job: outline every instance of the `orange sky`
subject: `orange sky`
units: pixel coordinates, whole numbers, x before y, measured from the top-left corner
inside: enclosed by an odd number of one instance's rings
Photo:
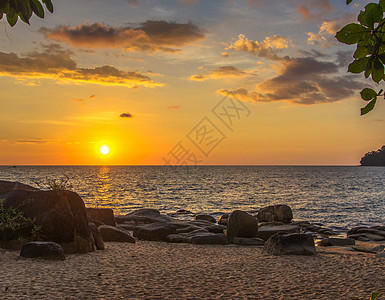
[[[357,164],[365,152],[379,148],[384,144],[385,101],[379,101],[374,111],[365,116],[359,116],[359,110],[363,105],[358,92],[371,83],[359,75],[354,77],[346,72],[354,48],[338,44],[333,35],[343,25],[354,20],[364,1],[348,7],[341,1],[307,1],[301,0],[279,1],[119,1],[96,1],[90,8],[87,1],[54,1],[55,11],[43,20],[32,16],[30,27],[20,21],[13,29],[5,24],[0,34],[1,49],[0,58],[0,165],[131,165],[176,164],[341,165]],[[99,149],[102,145],[109,145],[110,153],[101,156]]]

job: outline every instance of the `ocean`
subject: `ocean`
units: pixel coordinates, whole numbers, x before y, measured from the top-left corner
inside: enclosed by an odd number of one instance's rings
[[[151,166],[0,166],[0,180],[17,181],[37,187],[36,182],[44,183],[49,179],[59,181],[64,178],[69,178],[70,189],[80,194],[87,207],[103,207],[112,208],[116,214],[124,214],[139,208],[155,208],[166,214],[173,215],[178,209],[185,209],[197,213],[209,213],[217,218],[222,214],[237,209],[252,211],[273,204],[287,204],[293,209],[294,220],[306,220],[313,223],[320,223],[332,228],[343,230],[360,225],[368,226],[385,224],[385,167],[333,166],[209,166],[187,167]]]

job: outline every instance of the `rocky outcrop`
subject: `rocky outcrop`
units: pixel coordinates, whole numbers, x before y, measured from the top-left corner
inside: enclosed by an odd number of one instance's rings
[[[361,226],[359,227],[355,227],[350,230],[347,234],[347,237],[350,238],[361,241],[385,241],[385,226],[377,226],[367,227]]]
[[[226,235],[229,242],[232,243],[234,238],[237,237],[248,238],[252,238],[256,237],[258,229],[258,220],[254,217],[250,215],[245,211],[235,210],[230,215],[227,225]]]
[[[286,234],[281,234],[277,233],[269,238],[264,245],[263,252],[272,255],[317,255],[316,251],[313,238],[311,234],[298,234],[294,233]]]
[[[37,242],[31,242],[27,243],[22,246],[20,256],[26,258],[40,258],[54,260],[64,260],[66,259],[63,248],[58,244],[53,242],[35,241]]]
[[[261,222],[278,222],[289,223],[293,219],[293,215],[292,211],[290,207],[286,205],[273,205],[260,209],[257,215],[258,221]]]
[[[89,229],[87,216],[84,203],[80,196],[74,192],[61,190],[59,191],[45,191],[26,188],[22,184],[22,190],[9,190],[0,194],[0,198],[5,200],[3,204],[5,208],[12,206],[17,210],[22,212],[24,216],[34,220],[34,224],[40,227],[42,232],[42,238],[47,241],[51,241],[60,244],[66,253],[85,253],[96,250],[92,235]],[[8,236],[6,240],[12,240]],[[4,192],[4,182],[2,185]]]
[[[257,237],[266,241],[272,236],[277,233],[300,233],[300,227],[296,225],[279,225],[277,226],[265,226],[259,227],[257,234]]]
[[[217,244],[222,245],[227,244],[227,239],[223,233],[211,233],[206,230],[207,229],[201,228],[191,232],[185,233],[171,234],[167,236],[166,236],[165,240],[172,243],[182,243],[203,244]]]
[[[346,238],[324,238],[326,239],[322,239],[318,244],[318,246],[328,247],[329,246],[348,246],[355,245],[355,241],[354,239]]]
[[[213,217],[209,215],[205,214],[198,214],[194,216],[194,220],[202,220],[207,221],[212,223],[216,223],[216,219]]]
[[[145,208],[137,210],[136,210],[127,214],[123,216],[116,216],[115,219],[116,223],[121,224],[127,222],[133,221],[138,225],[148,224],[158,222],[169,222],[174,221],[174,219],[170,217],[165,215],[161,215],[159,211],[155,209]]]
[[[156,222],[154,223],[148,224],[138,228],[134,230],[133,234],[134,236],[141,240],[147,240],[154,241],[165,240],[166,236],[170,235],[171,234],[175,234],[176,232],[177,227],[174,225],[163,222]]]
[[[87,214],[90,219],[94,222],[97,221],[106,225],[115,226],[116,226],[113,210],[108,208],[86,208]]]
[[[103,225],[102,225],[98,227],[98,229],[104,242],[123,242],[134,243],[136,242],[135,238],[131,236],[131,234],[127,231],[117,226]]]

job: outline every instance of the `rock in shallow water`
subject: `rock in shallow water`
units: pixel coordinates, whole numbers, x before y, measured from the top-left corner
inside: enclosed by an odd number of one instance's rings
[[[316,255],[317,253],[315,247],[313,238],[311,234],[298,234],[294,233],[288,234],[283,234],[277,233],[269,238],[264,245],[263,252],[268,254],[275,255]]]
[[[280,225],[276,226],[263,226],[259,228],[257,233],[257,237],[262,239],[266,241],[272,236],[277,233],[300,233],[300,227],[296,225]]]
[[[292,220],[293,216],[291,208],[287,205],[273,205],[261,209],[258,213],[257,216],[259,222],[279,222],[288,223]]]
[[[212,223],[216,223],[216,219],[213,217],[209,215],[205,214],[197,214],[199,215],[195,215],[194,220],[202,220],[207,221]]]
[[[115,226],[116,226],[116,222],[115,222],[113,210],[108,208],[86,208],[87,214],[89,218],[93,221],[97,221],[102,223],[106,225]]]
[[[40,258],[54,260],[65,260],[66,258],[63,249],[59,244],[52,242],[44,242],[40,241],[40,242],[36,241],[38,242],[30,242],[23,245],[21,251],[20,255],[21,257],[30,258]]]

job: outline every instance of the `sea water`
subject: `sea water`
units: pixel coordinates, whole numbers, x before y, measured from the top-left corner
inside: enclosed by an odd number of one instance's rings
[[[188,167],[153,166],[4,166],[0,169],[0,180],[17,181],[37,187],[36,182],[43,183],[53,179],[59,181],[65,178],[69,178],[70,189],[80,194],[88,207],[103,207],[112,208],[116,214],[124,214],[139,208],[155,208],[166,214],[172,214],[182,208],[196,213],[207,213],[216,217],[236,209],[250,211],[273,204],[287,204],[292,208],[295,220],[304,220],[320,223],[333,228],[344,229],[359,225],[385,225],[385,167],[333,166],[210,166]]]

